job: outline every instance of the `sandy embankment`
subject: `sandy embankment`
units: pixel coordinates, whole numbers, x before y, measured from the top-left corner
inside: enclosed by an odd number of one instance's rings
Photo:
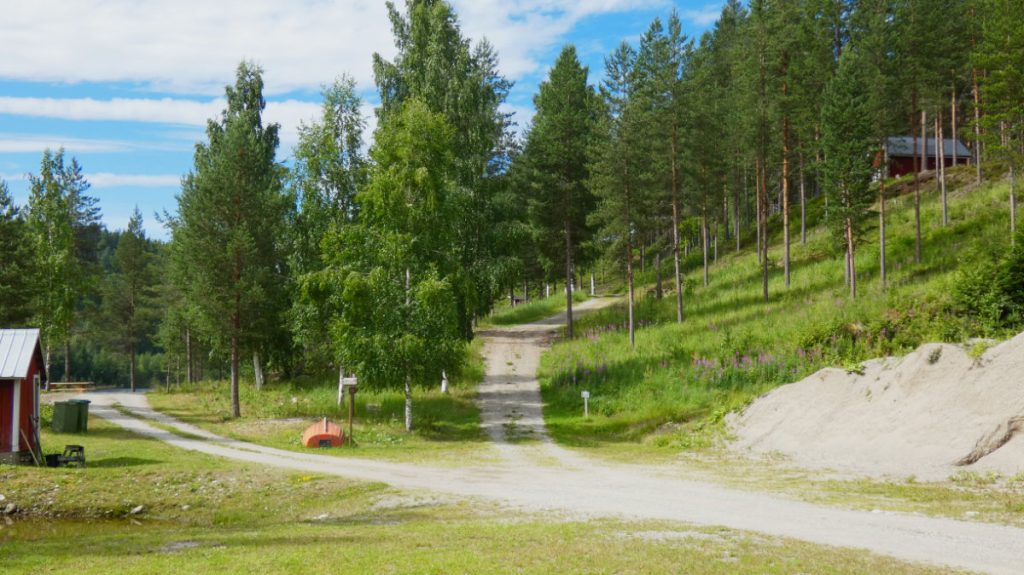
[[[754,402],[746,411],[732,419],[731,426],[737,437],[735,448],[753,454],[782,454],[798,465],[871,475],[942,479],[962,468],[1011,476],[1024,472],[1024,333],[990,349],[976,361],[957,345],[927,343],[903,358],[885,358],[865,362],[862,376],[832,367],[822,370],[801,381],[778,388]]]

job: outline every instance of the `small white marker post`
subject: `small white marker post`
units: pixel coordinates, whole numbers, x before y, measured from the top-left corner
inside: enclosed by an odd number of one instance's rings
[[[585,390],[581,394],[584,401],[584,416],[589,419],[589,404],[590,392]]]

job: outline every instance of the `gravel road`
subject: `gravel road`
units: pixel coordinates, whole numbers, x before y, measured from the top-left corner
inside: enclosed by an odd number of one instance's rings
[[[220,437],[152,410],[142,393],[93,393],[83,396],[93,401],[93,413],[134,432],[186,449],[261,465],[382,482],[401,489],[431,492],[497,502],[516,510],[556,512],[582,518],[599,517],[664,520],[745,530],[840,547],[856,548],[909,561],[986,573],[1014,575],[1024,572],[1024,529],[890,512],[860,512],[816,505],[768,494],[738,490],[674,477],[671,468],[614,464],[594,461],[553,444],[545,433],[535,372],[539,357],[560,323],[559,317],[532,324],[484,331],[486,374],[479,393],[483,425],[502,457],[496,462],[471,463],[455,469],[286,451]],[[189,439],[150,425],[149,419],[202,438]],[[581,310],[606,304],[608,300],[598,298],[580,306]]]

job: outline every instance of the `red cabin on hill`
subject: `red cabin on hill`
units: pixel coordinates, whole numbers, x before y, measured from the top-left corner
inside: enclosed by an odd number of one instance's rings
[[[935,170],[938,166],[937,138],[913,138],[908,136],[887,137],[885,153],[888,160],[889,172],[889,177],[896,177],[914,173],[915,149],[918,160],[918,171]],[[972,156],[971,150],[958,140],[950,139],[943,139],[943,162],[946,167],[970,163]],[[922,146],[926,146],[924,153],[925,164],[921,166]],[[915,139],[917,143],[915,148]]]
[[[30,462],[34,454],[37,458],[41,452],[39,438],[39,406],[40,388],[48,381],[40,345],[39,329],[0,329],[0,461],[8,463]]]

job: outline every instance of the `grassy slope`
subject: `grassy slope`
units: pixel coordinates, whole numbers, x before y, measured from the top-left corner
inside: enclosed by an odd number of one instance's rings
[[[741,252],[723,255],[710,271],[710,286],[701,286],[699,268],[686,275],[686,322],[674,324],[674,297],[641,299],[637,314],[644,327],[638,331],[635,349],[630,349],[623,329],[624,309],[612,308],[582,317],[577,327],[580,339],[557,344],[542,360],[541,377],[548,426],[556,440],[572,446],[593,447],[620,444],[691,448],[708,445],[725,413],[741,407],[770,388],[800,379],[826,365],[853,366],[866,358],[903,353],[925,341],[962,341],[973,333],[964,320],[949,311],[949,293],[958,268],[975,260],[976,256],[1008,248],[1008,186],[999,184],[950,195],[950,226],[941,228],[938,194],[926,187],[922,206],[923,262],[913,264],[913,198],[910,194],[888,202],[888,249],[889,289],[883,289],[879,280],[877,227],[868,230],[857,256],[859,297],[851,301],[844,283],[841,257],[832,251],[832,240],[824,226],[814,226],[821,218],[821,203],[812,206],[807,245],[799,244],[799,211],[793,223],[792,287],[784,288],[781,267],[781,233],[771,239],[770,303],[762,302],[759,264],[749,241]],[[583,419],[580,390],[591,390],[591,418]],[[781,224],[774,219],[770,229],[780,232]]]
[[[90,463],[86,469],[48,469],[0,467],[0,493],[20,511],[0,521],[0,554],[3,573],[149,574],[154,573],[316,573],[331,572],[365,574],[388,573],[623,573],[684,572],[697,574],[770,573],[943,573],[947,571],[917,567],[851,550],[842,550],[724,530],[656,522],[588,521],[515,513],[487,506],[400,495],[382,485],[268,469],[189,452],[131,434],[94,418],[85,437],[43,433],[43,443],[52,451],[65,443],[83,443]],[[144,506],[140,514],[129,514],[138,504]]]

